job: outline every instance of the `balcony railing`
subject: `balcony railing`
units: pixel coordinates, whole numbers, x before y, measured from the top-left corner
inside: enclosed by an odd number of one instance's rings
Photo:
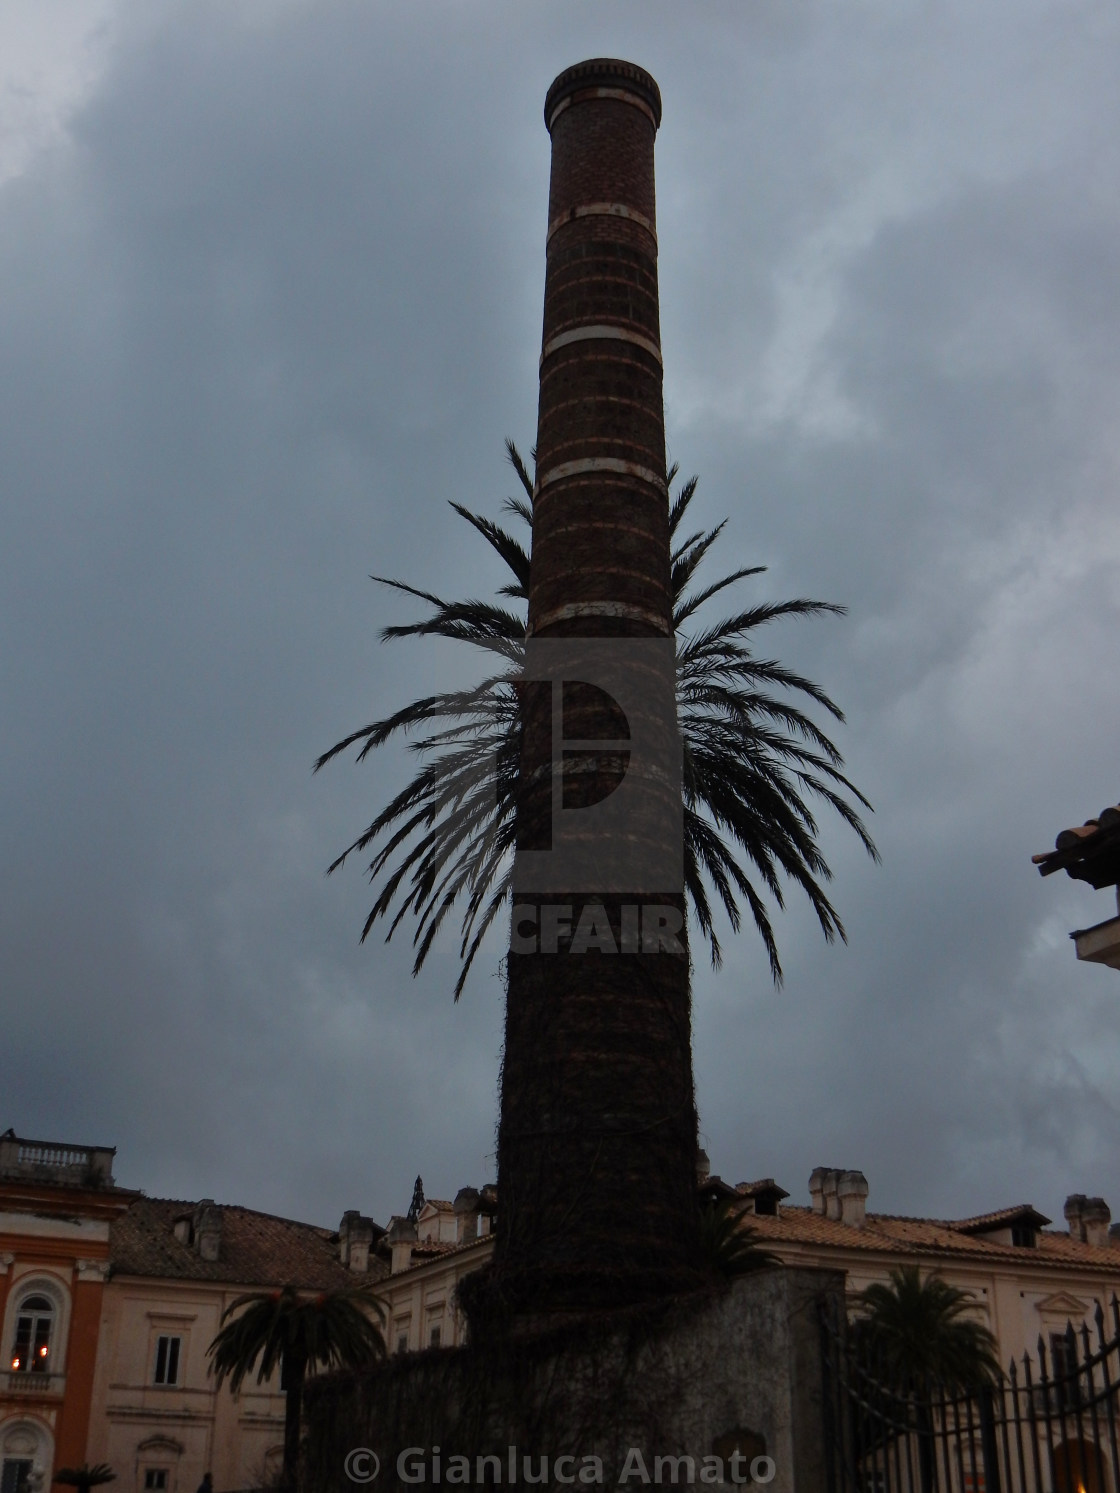
[[[47,1373],[16,1371],[7,1371],[0,1374],[0,1387],[6,1393],[40,1397],[44,1396],[60,1397],[64,1394],[66,1375],[61,1373]]]
[[[10,1131],[0,1137],[0,1178],[36,1181],[75,1186],[113,1186],[112,1166],[115,1148],[77,1146],[63,1143],[37,1141],[19,1137]]]

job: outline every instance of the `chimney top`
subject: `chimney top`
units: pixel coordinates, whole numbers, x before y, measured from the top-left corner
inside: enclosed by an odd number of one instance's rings
[[[866,1214],[866,1202],[869,1190],[866,1178],[861,1171],[822,1167],[816,1167],[812,1173],[809,1182],[812,1211],[833,1220],[858,1228],[864,1225]]]
[[[1063,1211],[1068,1224],[1071,1238],[1095,1248],[1103,1248],[1109,1245],[1111,1211],[1102,1197],[1088,1197],[1083,1194],[1072,1194],[1067,1197]]]
[[[391,1273],[395,1274],[410,1267],[413,1247],[417,1240],[417,1228],[415,1222],[407,1216],[394,1215],[390,1221],[387,1232],[387,1239],[391,1249]]]
[[[198,1254],[204,1261],[213,1262],[219,1260],[222,1231],[222,1211],[211,1198],[199,1200],[194,1211],[193,1222],[193,1241]]]
[[[655,129],[660,125],[662,113],[661,97],[658,85],[648,72],[634,64],[619,59],[597,58],[578,63],[560,73],[549,88],[545,101],[544,118],[550,133],[557,114],[573,100],[575,95],[586,90],[594,96],[605,96],[599,90],[608,90],[607,97],[617,94],[629,94],[644,104],[651,115]]]
[[[373,1243],[375,1228],[372,1218],[361,1215],[360,1210],[347,1210],[342,1217],[339,1230],[339,1250],[341,1263],[355,1273],[365,1273],[368,1269],[370,1251]]]

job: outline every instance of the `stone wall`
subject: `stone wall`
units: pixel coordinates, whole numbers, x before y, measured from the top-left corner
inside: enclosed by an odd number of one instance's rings
[[[825,1486],[818,1304],[827,1296],[843,1296],[842,1273],[777,1267],[742,1277],[722,1290],[568,1326],[561,1331],[502,1344],[397,1356],[368,1374],[327,1376],[308,1385],[305,1402],[307,1423],[301,1493],[335,1493],[365,1483],[380,1490],[449,1484],[571,1486],[719,1485],[766,1485],[776,1493],[823,1493]]]

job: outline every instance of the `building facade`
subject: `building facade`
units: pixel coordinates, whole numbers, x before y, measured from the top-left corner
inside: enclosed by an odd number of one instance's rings
[[[193,1493],[209,1471],[216,1491],[259,1488],[274,1482],[282,1456],[284,1401],[277,1376],[261,1385],[250,1375],[237,1395],[210,1379],[208,1350],[226,1309],[240,1294],[290,1284],[310,1292],[330,1291],[389,1273],[375,1247],[383,1232],[370,1219],[349,1211],[336,1231],[233,1206],[147,1198],[114,1185],[111,1149],[25,1140],[10,1133],[0,1138],[0,1310],[5,1358],[0,1378],[0,1472],[3,1493],[46,1493],[58,1469],[102,1461],[114,1469],[118,1493]]]
[[[809,1206],[790,1205],[788,1192],[770,1178],[732,1185],[708,1174],[705,1164],[699,1179],[701,1195],[709,1201],[730,1200],[763,1246],[785,1264],[843,1270],[851,1299],[873,1282],[885,1282],[896,1266],[913,1263],[971,1294],[974,1314],[995,1336],[1003,1366],[1027,1353],[1036,1356],[1040,1339],[1050,1354],[1060,1353],[1067,1324],[1092,1324],[1098,1303],[1110,1320],[1112,1295],[1120,1296],[1120,1240],[1110,1228],[1110,1210],[1102,1199],[1072,1195],[1065,1204],[1065,1229],[1051,1228],[1051,1220],[1026,1203],[974,1217],[946,1220],[877,1214],[868,1210],[868,1183],[861,1172],[818,1167],[809,1180]],[[464,1189],[453,1202],[427,1202],[414,1219],[393,1218],[381,1247],[390,1272],[378,1288],[388,1308],[387,1338],[391,1353],[463,1342],[465,1325],[456,1305],[456,1289],[463,1277],[489,1262],[498,1201],[492,1189]]]
[[[336,1231],[232,1206],[141,1198],[114,1224],[110,1242],[111,1279],[106,1287],[92,1400],[88,1460],[106,1462],[117,1472],[120,1493],[193,1493],[208,1470],[216,1490],[260,1488],[274,1483],[283,1454],[284,1400],[277,1375],[260,1385],[251,1374],[235,1395],[227,1384],[218,1390],[209,1374],[208,1348],[220,1326],[223,1312],[240,1294],[291,1284],[313,1293],[354,1285],[355,1277],[376,1280],[386,1270],[371,1248],[381,1231],[357,1213],[348,1213]]]
[[[0,1370],[0,1485],[3,1493],[32,1493],[48,1489],[55,1470],[84,1462],[90,1433],[100,1329],[110,1268],[110,1231],[139,1195],[116,1187],[112,1173],[114,1149],[43,1142],[18,1137],[10,1130],[0,1138],[0,1324],[4,1356]]]

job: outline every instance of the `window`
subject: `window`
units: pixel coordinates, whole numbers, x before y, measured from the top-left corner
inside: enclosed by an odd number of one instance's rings
[[[431,1327],[430,1332],[430,1347],[439,1347],[441,1340],[441,1326],[437,1324]]]
[[[397,1353],[404,1353],[408,1351],[408,1336],[407,1332],[400,1332],[397,1338]]]
[[[1051,1332],[1049,1336],[1051,1359],[1051,1377],[1055,1380],[1076,1374],[1078,1368],[1077,1349],[1076,1341],[1064,1332],[1060,1333]]]
[[[11,1369],[17,1372],[49,1373],[51,1341],[55,1314],[54,1306],[47,1296],[35,1294],[27,1297],[21,1304],[17,1313],[15,1336],[11,1356]]]
[[[181,1340],[180,1336],[161,1335],[157,1338],[154,1374],[154,1383],[158,1385],[175,1385],[179,1383],[179,1372]]]
[[[1012,1225],[1011,1232],[1011,1241],[1013,1246],[1031,1248],[1037,1247],[1036,1231],[1032,1225],[1020,1223]]]
[[[158,1468],[150,1467],[145,1470],[143,1487],[146,1493],[165,1493],[168,1485],[168,1470],[164,1468]]]
[[[30,1475],[33,1469],[32,1459],[22,1458],[5,1458],[0,1476],[0,1490],[4,1493],[27,1493]]]

